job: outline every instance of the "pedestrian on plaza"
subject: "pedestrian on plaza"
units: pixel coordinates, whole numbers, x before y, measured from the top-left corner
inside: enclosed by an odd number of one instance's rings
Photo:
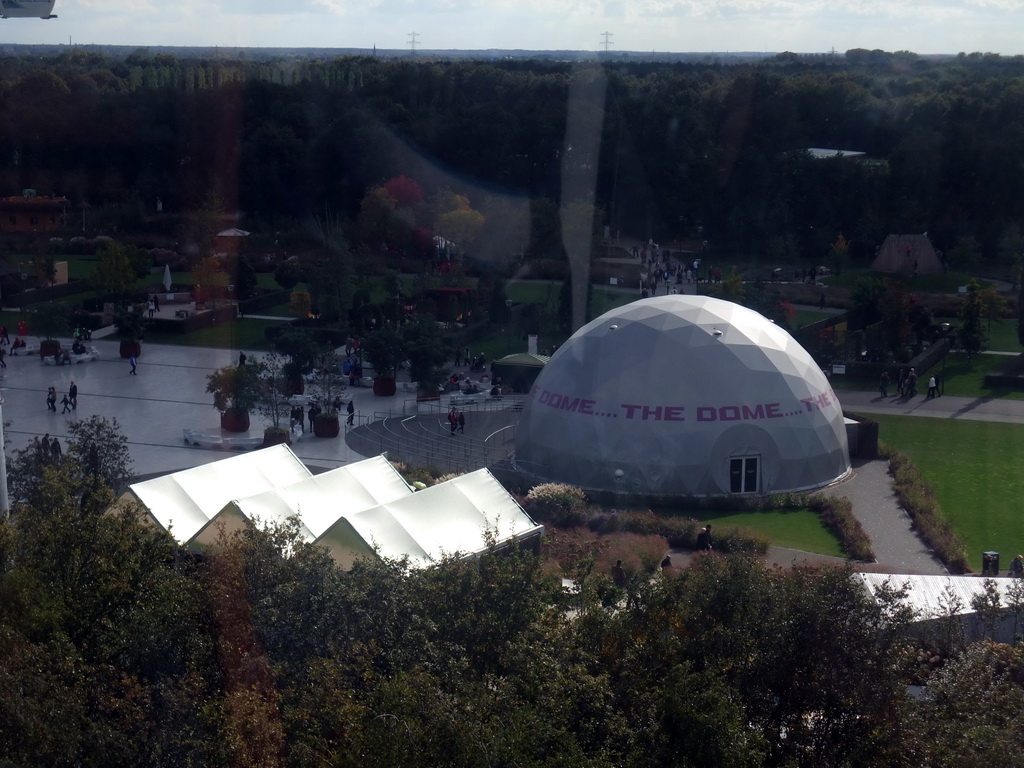
[[[462,350],[461,346],[457,346],[455,351],[454,366],[459,368],[461,365],[461,358]]]
[[[354,400],[350,400],[346,409],[348,414],[346,423],[351,427],[354,423],[354,412],[355,414]]]
[[[453,436],[456,432],[458,424],[458,416],[456,408],[452,406],[448,414],[447,418],[449,422],[450,426],[450,436]]]
[[[458,416],[458,429],[459,433],[464,433],[465,421],[466,421],[464,411],[460,410]]]
[[[0,368],[6,368],[7,366],[5,360],[6,353],[6,349],[0,344]]]
[[[712,551],[712,541],[711,526],[709,523],[698,535],[696,548],[700,551]]]
[[[880,394],[882,398],[888,398],[888,389],[890,382],[888,372],[883,370],[880,377],[879,386]]]
[[[48,411],[56,412],[56,403],[57,397],[55,387],[51,386],[48,389],[46,400]]]
[[[915,397],[917,394],[916,383],[917,379],[917,375],[915,368],[911,367],[908,373],[906,383],[906,397]]]
[[[71,405],[71,401],[68,395],[64,394],[61,401],[63,407],[62,414],[70,412],[72,410],[70,406]]]
[[[238,362],[239,367],[244,366],[246,363],[247,357],[244,352],[245,351],[240,351],[239,356],[239,364]]]
[[[130,375],[137,375],[137,358],[134,354],[129,357],[129,363],[131,368]]]
[[[58,462],[62,455],[62,449],[58,439],[55,435],[51,440],[50,445],[51,458],[54,462]]]
[[[34,445],[34,446],[39,458],[43,461],[45,461],[50,458],[50,450],[49,434],[46,432],[40,442],[38,438]]]
[[[933,398],[938,396],[938,392],[937,381],[936,377],[933,375],[929,378],[927,396],[928,399]]]
[[[151,298],[147,303],[148,316],[151,320],[154,316],[155,310],[156,308],[154,300]]]
[[[9,344],[10,342],[8,331],[6,325],[0,325],[0,346]]]
[[[154,294],[152,299],[156,313],[160,311],[159,298],[157,294]]]
[[[75,382],[72,380],[69,387],[68,396],[71,405],[71,409],[77,411],[77,402],[78,388]]]

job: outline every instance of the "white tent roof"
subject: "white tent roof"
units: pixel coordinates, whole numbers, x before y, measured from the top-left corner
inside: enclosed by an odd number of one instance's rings
[[[407,555],[413,565],[425,566],[450,554],[475,555],[489,549],[489,533],[497,543],[543,531],[485,468],[394,501],[356,514],[345,515],[317,541],[329,549],[340,564],[347,566],[356,558],[377,552],[378,556],[397,559]]]
[[[943,606],[949,599],[948,595],[954,595],[960,607],[958,614],[965,615],[976,613],[971,604],[973,598],[985,592],[985,583],[987,579],[976,576],[903,575],[876,573],[858,573],[854,575],[860,579],[871,594],[879,587],[887,583],[893,588],[907,587],[907,605],[915,610],[919,621],[927,620],[946,615],[946,611]],[[998,589],[1004,605],[1008,604],[1007,591],[1013,581],[1008,578],[993,578],[992,582]]]
[[[232,499],[295,483],[312,476],[310,472],[286,445],[278,445],[131,485],[130,489],[146,508],[157,523],[172,534],[177,541],[184,544],[190,542]]]
[[[267,524],[284,521],[296,515],[302,522],[301,534],[306,541],[313,542],[336,522],[341,515],[350,515],[411,495],[412,489],[384,457],[375,457],[304,479],[289,485],[275,488],[253,495],[231,501],[222,511],[222,515],[240,515],[247,519]]]

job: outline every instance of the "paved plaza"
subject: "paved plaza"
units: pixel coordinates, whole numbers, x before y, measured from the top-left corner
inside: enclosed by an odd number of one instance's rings
[[[137,475],[171,472],[236,455],[233,451],[187,446],[183,431],[186,427],[220,435],[219,414],[212,406],[212,396],[206,392],[207,375],[217,368],[238,363],[238,350],[202,348],[145,343],[138,361],[138,375],[131,377],[129,362],[120,358],[118,341],[98,340],[89,343],[100,351],[100,360],[72,365],[58,366],[42,364],[38,355],[6,357],[7,366],[0,381],[4,396],[3,419],[10,423],[5,432],[7,453],[25,447],[32,439],[47,433],[65,440],[70,422],[95,415],[117,419],[127,439]],[[348,448],[343,435],[335,439],[315,438],[310,432],[292,446],[296,454],[308,464],[329,469],[366,458]],[[375,397],[367,387],[347,388],[344,400],[354,399],[358,421],[366,421],[375,411],[402,410],[411,396],[402,391],[390,398]],[[70,414],[61,414],[60,398],[74,380],[78,387],[78,409]],[[57,413],[47,410],[45,399],[48,386],[54,386],[58,394]],[[262,436],[263,424],[259,416],[253,413],[251,435]],[[246,351],[252,360],[260,353]]]

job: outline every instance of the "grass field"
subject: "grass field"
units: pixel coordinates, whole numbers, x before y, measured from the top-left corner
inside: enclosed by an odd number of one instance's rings
[[[879,415],[871,417],[879,421],[881,440],[908,455],[923,472],[938,499],[942,512],[966,544],[972,568],[981,571],[981,553],[992,549],[1001,553],[1001,567],[1005,569],[1014,555],[1024,552],[1024,527],[1021,523],[1020,505],[1024,499],[1024,474],[1020,471],[1024,458],[1024,425]]]
[[[838,541],[823,524],[816,513],[807,509],[798,510],[773,510],[761,512],[712,514],[702,513],[700,517],[700,523],[711,523],[713,528],[738,527],[760,532],[769,538],[774,545],[814,553],[839,557],[845,556]]]

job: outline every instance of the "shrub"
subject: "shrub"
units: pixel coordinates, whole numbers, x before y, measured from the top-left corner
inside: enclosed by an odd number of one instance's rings
[[[925,542],[936,554],[951,573],[960,574],[970,572],[966,548],[942,514],[938,503],[920,471],[907,456],[883,445],[881,453],[889,462],[889,469],[893,479],[894,490],[901,505],[911,517],[914,528]]]
[[[538,508],[559,507],[565,508],[576,505],[585,504],[587,500],[585,492],[581,489],[567,484],[551,483],[534,486],[526,496],[526,500],[529,504]]]
[[[854,559],[865,561],[873,561],[875,557],[868,537],[859,522],[852,513],[852,503],[846,497],[835,497],[818,494],[809,498],[806,505],[818,514],[821,520],[838,539],[847,555]]]

